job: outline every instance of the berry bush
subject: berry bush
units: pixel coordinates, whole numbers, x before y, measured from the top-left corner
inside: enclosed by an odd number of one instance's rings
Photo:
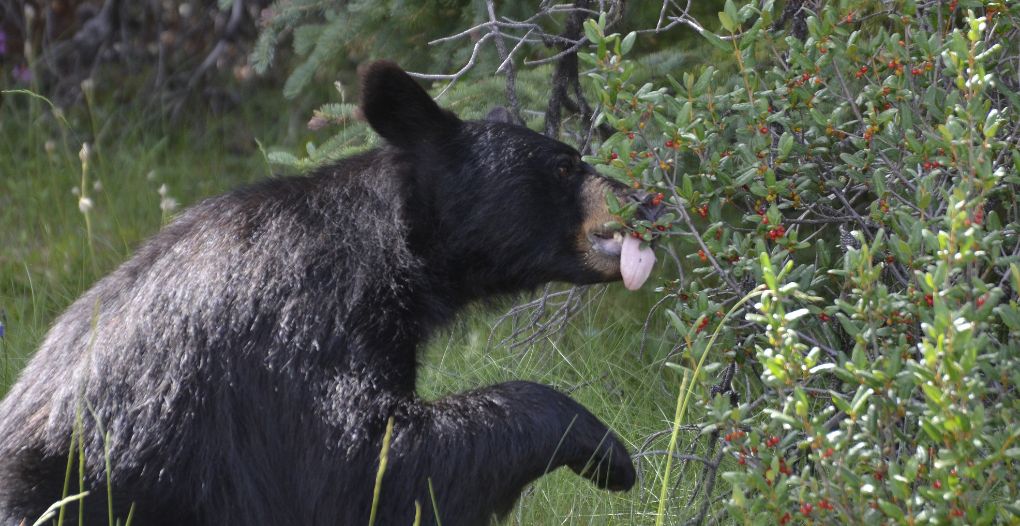
[[[678,443],[707,440],[704,477],[724,498],[705,497],[695,520],[721,516],[746,524],[816,523],[981,524],[1020,522],[1020,310],[1020,223],[1020,120],[1020,4],[1013,2],[882,0],[788,1],[782,11],[769,0],[741,6],[727,0],[716,31],[699,30],[725,60],[663,75],[643,71],[639,60],[628,57],[638,35],[605,34],[604,21],[589,20],[584,29],[595,50],[582,58],[600,105],[595,125],[611,133],[590,159],[603,173],[658,194],[670,212],[655,223],[633,223],[633,234],[657,243],[673,257],[663,274],[657,308],[669,319],[674,351],[658,358],[683,374],[669,452],[671,462]],[[676,471],[662,470],[659,524],[688,501],[666,495]],[[686,408],[696,403],[708,409],[685,422]]]

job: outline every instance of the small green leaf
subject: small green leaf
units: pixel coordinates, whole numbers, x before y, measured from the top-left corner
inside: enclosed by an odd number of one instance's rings
[[[717,35],[707,30],[703,30],[699,33],[711,44],[717,48],[723,51],[732,51],[732,47],[729,45]]]
[[[725,12],[719,12],[718,15],[723,28],[729,32],[734,34],[736,27],[736,22]]]
[[[584,32],[587,39],[593,43],[598,43],[602,41],[602,33],[594,19],[589,19],[584,22]]]
[[[1002,304],[997,306],[996,306],[994,310],[1005,325],[1012,331],[1020,331],[1020,313],[1017,312],[1016,304]]]
[[[739,25],[741,21],[739,14],[733,0],[726,0],[724,6],[724,11],[725,15],[733,21],[735,25]]]
[[[850,414],[853,418],[859,416],[861,410],[865,405],[867,401],[874,393],[872,389],[862,385],[858,389],[853,400],[850,405]]]
[[[894,519],[901,520],[904,518],[904,513],[899,507],[894,504],[883,499],[879,499],[878,502],[879,506],[886,515]]]
[[[621,49],[620,51],[622,55],[626,55],[632,48],[635,42],[637,34],[632,31],[626,35],[623,39],[621,43]]]
[[[794,143],[794,139],[792,135],[788,132],[784,132],[779,141],[779,155],[781,159],[786,158],[789,154],[792,148]]]

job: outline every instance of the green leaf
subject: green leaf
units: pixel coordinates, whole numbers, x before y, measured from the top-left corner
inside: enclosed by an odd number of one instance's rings
[[[842,399],[842,397],[836,394],[832,394],[831,398],[833,405],[839,410],[849,415],[851,410],[849,403]]]
[[[711,44],[717,48],[723,51],[732,51],[732,47],[729,45],[717,35],[707,30],[703,30],[699,33]]]
[[[294,167],[300,165],[300,160],[291,153],[282,151],[275,151],[268,153],[267,158],[270,163],[283,166]]]
[[[613,191],[609,190],[606,190],[605,195],[610,214],[617,214],[621,207],[619,200]]]
[[[790,132],[786,131],[781,135],[779,142],[779,157],[782,159],[787,157],[792,149],[794,142],[793,136]]]
[[[724,6],[724,12],[728,18],[730,18],[735,24],[739,25],[741,19],[738,12],[733,0],[726,0]]]
[[[736,27],[736,23],[734,19],[729,16],[726,12],[719,12],[718,15],[723,28],[729,32],[734,34]]]
[[[811,312],[806,308],[801,308],[788,313],[784,317],[787,322],[791,322],[796,320]]]
[[[873,190],[876,195],[883,196],[886,190],[884,178],[879,170],[875,170],[872,174],[872,182],[874,186]]]
[[[855,155],[853,155],[846,153],[840,153],[839,157],[845,162],[858,169],[864,168],[864,161],[860,159]]]
[[[872,389],[861,385],[858,390],[853,400],[850,405],[851,410],[849,414],[853,417],[859,416],[866,403],[874,393]]]
[[[621,43],[621,54],[626,55],[632,48],[635,42],[637,36],[636,32],[632,31],[626,35],[623,39]]]
[[[878,502],[879,506],[886,515],[894,519],[898,520],[902,520],[904,517],[904,513],[899,507],[894,504],[883,499],[879,499]]]
[[[840,323],[845,332],[852,337],[853,337],[860,333],[860,329],[843,313],[837,313],[836,316],[837,319]]]
[[[784,424],[788,424],[792,426],[799,427],[800,423],[791,416],[787,415],[780,411],[772,409],[765,409],[765,412],[770,415],[772,419]]]
[[[666,313],[668,317],[671,324],[674,328],[679,333],[680,337],[685,337],[688,331],[687,327],[679,317],[673,310],[667,309]]]
[[[589,19],[584,22],[584,32],[587,39],[593,43],[600,43],[603,39],[602,31],[599,28],[597,22],[593,19]]]
[[[1017,308],[1015,304],[1002,304],[995,307],[994,311],[1008,328],[1013,331],[1020,331],[1020,313],[1017,312]]]

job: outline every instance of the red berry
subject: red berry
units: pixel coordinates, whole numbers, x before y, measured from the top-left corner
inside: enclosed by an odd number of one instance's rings
[[[819,315],[819,319],[823,322],[827,322],[831,320],[830,316],[823,312]]]
[[[615,160],[618,159],[618,154],[614,152],[612,154],[611,152],[610,158],[611,160]]]
[[[657,193],[653,197],[651,201],[652,206],[657,206],[661,203],[665,196],[661,193]]]
[[[934,488],[936,489],[940,489],[942,488],[942,484],[940,480],[936,480],[933,485]]]
[[[656,229],[661,232],[666,230],[666,227],[663,225],[656,225]]]
[[[759,128],[759,132],[764,135],[764,134],[768,134],[769,131],[767,127],[766,126],[762,126]]]
[[[780,520],[780,525],[784,525],[788,523],[792,520],[789,512],[788,512],[784,514]]]
[[[699,259],[703,262],[707,262],[707,256],[704,250],[703,249],[699,249],[698,253]]]
[[[977,307],[980,308],[984,305],[986,300],[984,296],[980,296],[982,297],[977,298],[976,303]]]
[[[628,133],[628,139],[633,140],[635,138],[635,134],[633,132],[629,132],[631,133]]]
[[[951,515],[955,517],[962,517],[965,513],[960,509],[956,507],[954,507],[951,511]]]
[[[915,67],[911,69],[911,73],[916,76],[916,75],[920,75],[924,72],[919,68]]]
[[[932,294],[926,294],[925,296],[925,300],[928,307],[933,307],[933,298]]]
[[[803,503],[800,509],[801,513],[805,516],[807,516],[811,514],[813,510],[813,506],[809,503]]]

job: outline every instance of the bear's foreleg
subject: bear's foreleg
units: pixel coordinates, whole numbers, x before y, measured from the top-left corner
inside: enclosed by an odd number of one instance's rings
[[[593,481],[599,487],[615,490],[628,490],[635,482],[635,470],[625,446],[598,418],[568,396],[545,385],[519,381],[499,384],[470,392],[457,394],[416,408],[417,417],[405,428],[398,419],[391,454],[394,472],[391,480],[403,482],[404,487],[389,490],[399,494],[415,494],[426,511],[424,524],[431,524],[435,513],[431,505],[434,498],[443,526],[486,524],[492,515],[504,515],[510,511],[526,484],[564,465]],[[406,488],[406,481],[418,479],[419,489]],[[421,494],[423,485],[430,494]]]

